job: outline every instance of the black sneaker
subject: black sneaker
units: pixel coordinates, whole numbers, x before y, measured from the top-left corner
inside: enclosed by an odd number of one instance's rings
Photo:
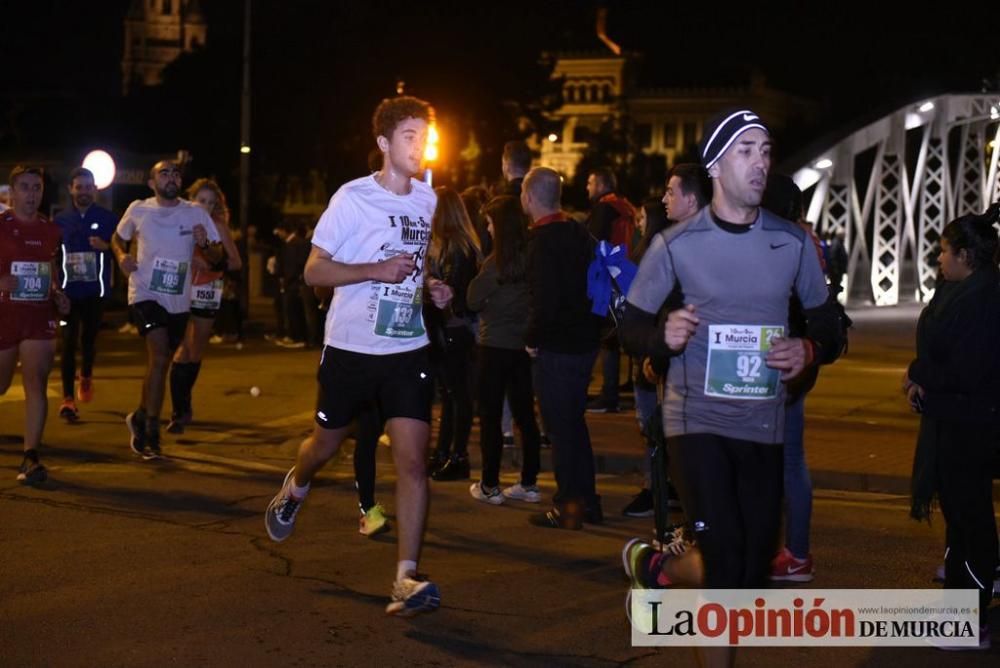
[[[148,433],[146,440],[146,450],[142,455],[144,460],[157,460],[163,457],[160,445],[160,435],[158,430]]]
[[[648,489],[642,489],[622,511],[623,515],[628,517],[641,518],[649,517],[654,515],[654,505],[652,492]]]
[[[467,456],[452,456],[443,466],[432,474],[431,478],[436,481],[446,481],[467,480],[470,476],[470,464]]]
[[[449,458],[447,454],[435,450],[428,461],[428,466],[427,470],[430,477],[434,478],[437,474],[448,462]]]
[[[602,524],[604,520],[603,511],[599,494],[591,503],[585,506],[583,514],[583,522],[590,524]]]
[[[503,448],[507,449],[516,448],[515,438],[513,433],[504,433],[502,437],[502,442]]]
[[[26,455],[23,459],[17,478],[20,483],[26,485],[33,485],[43,483],[47,478],[47,468],[39,462]]]
[[[129,447],[138,455],[143,456],[146,450],[145,437],[145,425],[143,420],[137,418],[135,410],[125,417],[125,422],[130,434]]]
[[[619,406],[610,404],[602,399],[598,398],[588,403],[586,411],[590,413],[600,414],[607,413],[615,413],[619,412]]]
[[[62,403],[59,410],[59,417],[70,423],[78,422],[79,418],[78,411],[72,398],[66,398]]]
[[[552,443],[547,434],[543,433],[540,436],[540,444],[541,448],[552,448]]]

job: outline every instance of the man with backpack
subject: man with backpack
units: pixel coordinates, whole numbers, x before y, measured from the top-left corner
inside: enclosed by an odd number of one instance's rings
[[[586,223],[589,232],[596,242],[605,241],[610,247],[619,246],[624,251],[625,257],[629,256],[635,231],[636,210],[629,201],[617,193],[617,179],[609,168],[600,168],[592,171],[588,176],[587,185],[588,196],[593,205]],[[612,330],[602,338],[602,389],[599,397],[587,405],[587,411],[594,413],[616,413],[619,409],[620,344],[616,330]]]

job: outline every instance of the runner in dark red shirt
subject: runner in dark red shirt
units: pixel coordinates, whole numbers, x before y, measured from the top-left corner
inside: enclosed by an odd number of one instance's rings
[[[59,290],[58,259],[61,234],[59,227],[38,213],[43,191],[43,177],[41,169],[18,166],[11,171],[12,208],[0,214],[0,396],[10,387],[19,359],[22,367],[22,381],[25,398],[24,458],[17,479],[24,484],[40,483],[46,479],[47,473],[37,454],[47,415],[47,383],[54,357],[58,313],[68,313],[70,300]]]

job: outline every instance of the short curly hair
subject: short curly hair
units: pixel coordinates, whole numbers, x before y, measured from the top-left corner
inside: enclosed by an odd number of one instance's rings
[[[429,103],[416,97],[408,96],[401,96],[384,100],[378,106],[373,114],[372,123],[373,134],[375,139],[381,136],[391,139],[392,133],[401,122],[408,118],[414,118],[421,119],[429,123],[433,120],[433,109]]]

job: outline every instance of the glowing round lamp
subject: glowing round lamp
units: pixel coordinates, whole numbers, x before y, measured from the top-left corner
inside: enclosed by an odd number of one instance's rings
[[[111,185],[115,177],[116,169],[114,161],[108,153],[102,150],[96,150],[88,153],[84,159],[82,166],[93,173],[97,189],[104,189]]]

